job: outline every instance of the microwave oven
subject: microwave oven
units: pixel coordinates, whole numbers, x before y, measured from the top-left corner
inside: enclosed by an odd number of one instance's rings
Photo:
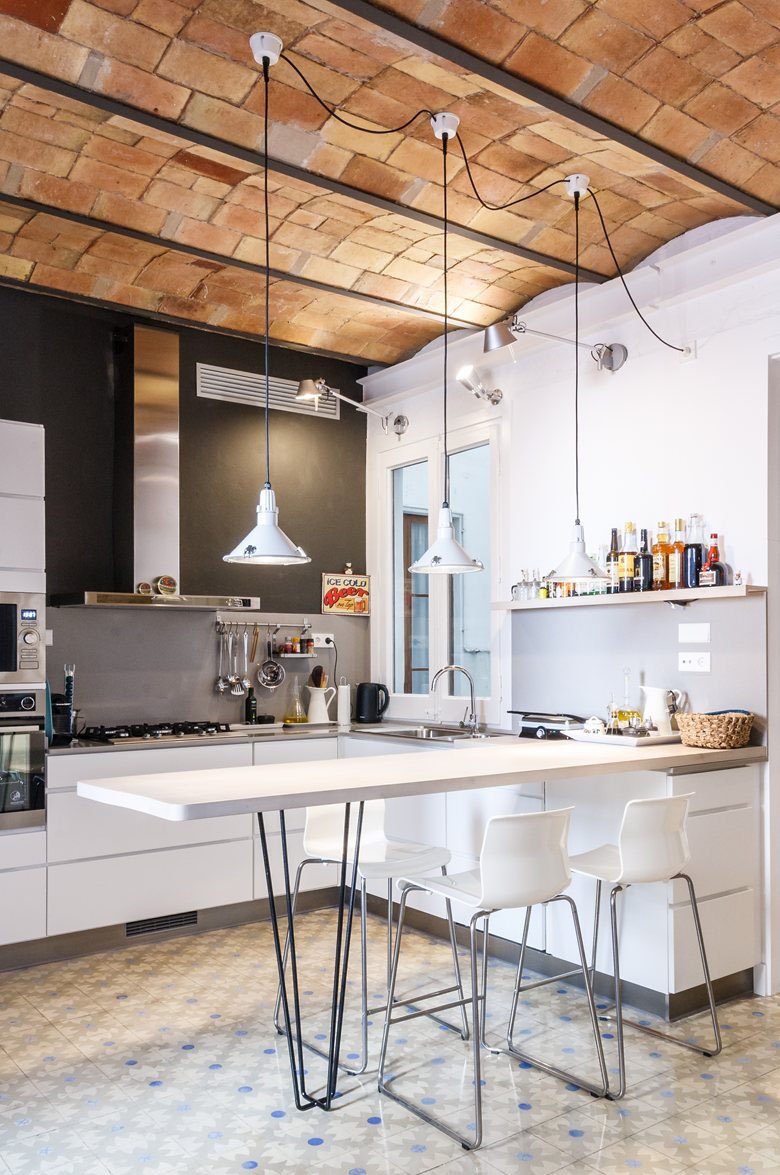
[[[0,690],[22,690],[44,687],[46,679],[45,654],[45,598],[43,594],[16,592],[0,592]]]

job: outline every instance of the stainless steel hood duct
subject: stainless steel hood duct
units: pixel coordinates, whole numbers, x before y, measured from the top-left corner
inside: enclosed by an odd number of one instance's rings
[[[134,583],[152,583],[156,577],[166,574],[180,580],[179,401],[179,336],[177,332],[137,325],[134,329],[134,496],[133,565]],[[170,595],[131,593],[86,592],[52,600],[56,605],[73,606],[182,608],[196,610],[260,610],[259,597]]]

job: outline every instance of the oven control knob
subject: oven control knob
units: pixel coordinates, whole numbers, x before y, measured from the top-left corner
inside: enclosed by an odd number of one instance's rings
[[[36,704],[34,696],[26,695],[21,698],[20,705],[21,709],[27,711],[34,710]]]
[[[34,645],[38,643],[39,635],[36,630],[29,629],[29,630],[24,631],[22,638],[23,642],[28,645]]]

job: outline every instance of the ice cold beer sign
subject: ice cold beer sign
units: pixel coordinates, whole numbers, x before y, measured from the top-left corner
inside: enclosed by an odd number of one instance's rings
[[[370,613],[370,577],[365,575],[322,573],[322,614],[356,615],[368,617]]]

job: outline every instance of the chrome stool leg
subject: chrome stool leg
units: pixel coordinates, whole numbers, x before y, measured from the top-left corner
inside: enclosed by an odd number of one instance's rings
[[[402,892],[395,942],[387,1013],[385,1018],[380,1055],[378,1078],[378,1090],[429,1124],[444,1132],[468,1150],[475,1149],[481,1145],[483,1129],[482,1111],[480,1039],[481,1035],[480,1016],[481,995],[479,981],[478,944],[478,923],[489,916],[488,912],[479,909],[470,920],[470,961],[472,990],[470,999],[462,998],[450,1001],[433,1009],[421,1009],[395,1016],[393,1011],[404,1004],[395,997],[400,951],[409,893],[421,887],[406,885]],[[472,1018],[471,1033],[474,1067],[474,1138],[462,1135],[438,1118],[393,1091],[385,1077],[386,1057],[390,1025],[456,1007],[466,1008],[467,1003],[471,1005]],[[435,992],[415,999],[415,1003],[443,992]]]
[[[492,1053],[505,1053],[525,1062],[553,1077],[574,1084],[598,1097],[605,1097],[609,1091],[608,1077],[591,983],[590,974],[576,905],[571,897],[562,893],[544,905],[557,901],[563,901],[568,905],[571,913],[581,966],[565,975],[581,973],[583,980],[601,1078],[600,1085],[584,1079],[570,1072],[544,1062],[520,1049],[514,1043],[513,1036],[519,998],[521,993],[561,980],[562,976],[554,976],[523,984],[522,978],[532,907],[526,909],[519,961],[507,1028],[506,1047],[501,1049],[487,1045]]]

